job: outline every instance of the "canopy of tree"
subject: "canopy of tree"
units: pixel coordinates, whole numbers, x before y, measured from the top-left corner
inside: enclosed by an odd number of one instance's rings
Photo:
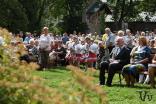
[[[50,27],[51,30],[55,32],[61,32],[63,31],[72,32],[75,30],[84,32],[87,28],[86,24],[82,22],[82,15],[83,15],[91,0],[0,0],[0,26],[8,29],[13,32],[25,31],[29,31],[31,32],[36,31],[40,31],[42,26],[46,26]],[[109,5],[110,5],[113,11],[113,19],[120,24],[123,21],[142,20],[140,19],[142,18],[137,15],[143,11],[152,13],[153,15],[156,11],[156,0],[107,0],[108,4]]]

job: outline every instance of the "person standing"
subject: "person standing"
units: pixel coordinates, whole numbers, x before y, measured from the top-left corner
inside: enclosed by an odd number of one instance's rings
[[[50,53],[51,47],[51,38],[48,32],[49,28],[48,30],[48,27],[44,27],[43,30],[43,34],[40,36],[39,41],[39,46],[40,58],[39,62],[40,60],[41,69],[44,69],[48,67],[49,51]]]
[[[105,43],[106,41],[106,46],[109,50],[110,53],[114,47],[115,37],[115,35],[111,32],[110,28],[106,28],[105,31],[105,35],[107,35],[106,38],[107,36]]]
[[[125,44],[126,44],[128,48],[132,49],[134,47],[133,43],[134,39],[134,36],[132,36],[131,32],[128,28],[126,31],[126,35],[124,36]]]

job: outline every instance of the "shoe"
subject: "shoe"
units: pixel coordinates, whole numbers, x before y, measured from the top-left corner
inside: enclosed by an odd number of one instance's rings
[[[113,85],[109,84],[106,84],[106,86],[111,87]]]

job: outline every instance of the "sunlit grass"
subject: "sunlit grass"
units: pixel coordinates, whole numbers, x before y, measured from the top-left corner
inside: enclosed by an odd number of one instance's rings
[[[104,91],[106,91],[109,101],[110,104],[156,104],[156,91],[155,89],[151,89],[149,85],[146,85],[136,84],[134,88],[129,88],[124,86],[124,81],[123,79],[122,82],[123,86],[122,84],[121,87],[118,81],[119,81],[118,75],[117,74],[114,78],[113,86],[111,87],[103,86]],[[49,86],[58,90],[59,91],[66,92],[66,89],[69,90],[69,88],[63,88],[61,84],[66,82],[70,82],[73,79],[71,71],[68,70],[64,68],[57,68],[55,69],[51,69],[48,71],[37,71],[36,70],[35,75],[41,76],[44,80],[45,78],[45,85]],[[150,92],[148,93],[153,95],[153,99],[150,101],[149,102],[147,98],[146,101],[141,101],[139,97],[139,93],[137,91],[139,90],[148,91]],[[86,93],[88,97],[91,97],[93,101],[93,104],[99,104],[98,98],[96,94],[90,91],[87,91]],[[82,90],[81,87],[81,85],[77,84],[77,82],[73,83],[70,84],[73,84],[72,89],[75,89],[75,91]],[[98,71],[97,71],[90,75],[94,76],[95,80],[94,83],[97,84],[98,82]],[[84,73],[89,73],[87,72],[86,72]]]

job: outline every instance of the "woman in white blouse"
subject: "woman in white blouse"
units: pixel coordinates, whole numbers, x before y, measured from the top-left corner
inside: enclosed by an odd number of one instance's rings
[[[40,57],[40,61],[41,69],[46,68],[48,67],[48,63],[49,53],[51,49],[51,41],[52,41],[50,36],[48,32],[48,27],[44,27],[43,30],[43,34],[40,36],[39,41],[39,45]]]

